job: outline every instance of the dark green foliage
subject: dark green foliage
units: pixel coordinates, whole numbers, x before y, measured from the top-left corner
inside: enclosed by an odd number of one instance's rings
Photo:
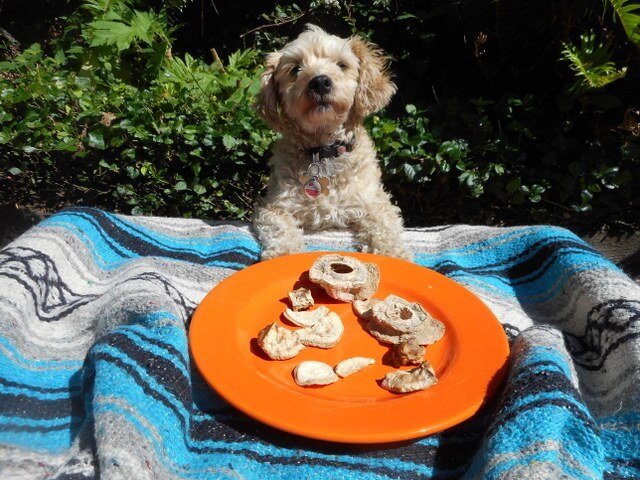
[[[17,57],[2,64],[2,112],[0,116],[0,144],[2,148],[2,181],[4,196],[21,204],[40,197],[54,203],[85,202],[134,213],[177,214],[188,216],[206,216],[245,217],[250,210],[256,193],[261,187],[265,170],[262,159],[274,136],[256,119],[251,105],[258,89],[259,57],[253,50],[231,53],[226,62],[209,64],[185,54],[182,58],[172,56],[170,30],[164,13],[135,10],[127,0],[86,0],[75,14],[63,36],[51,46],[51,54],[45,54],[39,44],[34,44]]]
[[[531,223],[546,222],[591,226],[607,223],[640,223],[640,88],[639,2],[628,0],[557,2],[407,0],[402,2],[318,0],[303,4],[281,2],[86,0],[66,4],[70,17],[50,21],[56,32],[16,54],[14,44],[0,40],[0,53],[8,58],[0,67],[0,203],[45,204],[52,208],[79,201],[125,212],[246,219],[265,182],[267,148],[275,137],[257,117],[251,106],[257,87],[263,53],[283,45],[311,21],[339,35],[362,34],[383,47],[393,58],[392,68],[399,91],[388,109],[369,119],[367,124],[378,147],[385,180],[412,225],[451,222]]]

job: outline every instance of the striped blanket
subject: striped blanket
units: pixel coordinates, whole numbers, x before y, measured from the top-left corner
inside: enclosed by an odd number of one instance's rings
[[[258,422],[230,407],[205,384],[190,361],[187,332],[190,317],[204,296],[222,279],[257,261],[260,249],[247,224],[167,218],[121,216],[94,209],[76,208],[54,214],[0,250],[0,479],[171,479],[371,479],[472,478],[555,479],[640,478],[640,286],[568,230],[545,226],[502,228],[457,225],[406,230],[406,242],[416,253],[416,263],[436,270],[465,285],[487,304],[504,326],[511,343],[510,367],[503,387],[490,404],[468,421],[441,433],[399,445],[354,446],[323,443],[286,434]],[[353,250],[353,239],[347,232],[309,234],[308,249]]]

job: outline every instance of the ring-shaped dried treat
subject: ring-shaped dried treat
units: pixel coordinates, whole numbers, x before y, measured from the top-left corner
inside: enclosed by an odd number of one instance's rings
[[[376,321],[399,334],[412,332],[418,329],[427,319],[429,315],[420,304],[410,302],[396,295],[391,294],[386,297],[384,301],[376,303],[372,308],[372,315]]]
[[[309,277],[311,281],[321,286],[330,297],[340,301],[349,302],[369,298],[377,289],[380,275],[376,266],[371,267],[355,258],[337,254],[327,254],[317,258],[309,271]]]

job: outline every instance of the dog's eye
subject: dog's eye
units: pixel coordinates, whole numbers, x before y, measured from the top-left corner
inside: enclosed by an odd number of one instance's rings
[[[301,69],[300,65],[295,65],[291,68],[290,73],[292,76],[296,76],[300,73]]]
[[[349,67],[348,66],[345,62],[341,61],[340,60],[337,64],[341,70],[345,70]]]

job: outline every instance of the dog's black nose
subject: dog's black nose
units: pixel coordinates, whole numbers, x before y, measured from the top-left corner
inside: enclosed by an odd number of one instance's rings
[[[326,94],[330,92],[332,87],[332,82],[331,78],[326,75],[318,75],[309,80],[309,89],[313,92],[322,95]]]

